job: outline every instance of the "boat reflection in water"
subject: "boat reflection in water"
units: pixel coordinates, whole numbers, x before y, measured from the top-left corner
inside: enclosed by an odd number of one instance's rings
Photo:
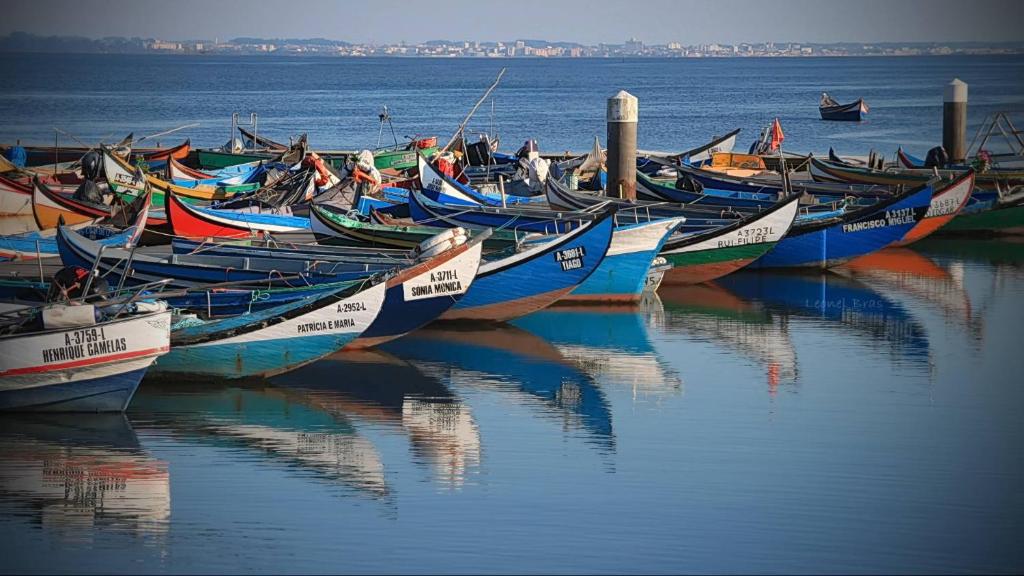
[[[414,360],[424,373],[436,375],[458,388],[462,386],[492,389],[525,394],[529,404],[543,406],[545,415],[561,418],[566,428],[584,431],[592,442],[603,449],[614,449],[614,443],[610,407],[605,397],[592,378],[543,338],[517,327],[509,325],[468,325],[462,326],[427,327],[381,347],[398,357]]]
[[[192,383],[146,382],[136,395],[129,409],[130,418],[141,429],[170,432],[181,439],[241,448],[272,460],[280,461],[297,470],[313,470],[320,476],[374,497],[389,495],[381,459],[374,445],[358,434],[352,424],[341,415],[327,412],[305,395],[264,384],[226,385],[214,382]]]
[[[832,332],[842,337],[861,336],[860,342],[880,351],[885,351],[894,363],[927,363],[929,359],[929,343],[924,329],[902,304],[884,296],[866,284],[833,272],[818,273],[794,272],[741,272],[719,279],[716,283],[745,300],[761,303],[769,310],[785,318],[792,316],[815,319],[822,328],[843,328]]]
[[[649,304],[639,307],[613,306],[559,306],[542,310],[513,322],[517,326],[526,329],[553,344],[563,357],[575,363],[585,372],[601,382],[608,382],[631,387],[635,398],[640,395],[666,396],[681,394],[682,381],[674,369],[658,354],[649,338],[646,320]]]
[[[775,393],[780,384],[794,384],[798,376],[797,353],[790,334],[786,316],[774,313],[761,303],[741,298],[717,284],[661,286],[658,293],[665,313],[662,322],[666,331],[680,332],[738,353],[764,367],[770,393]]]
[[[479,468],[481,453],[480,433],[469,408],[437,377],[423,373],[414,365],[383,351],[371,349],[338,353],[272,380],[275,385],[304,394],[310,404],[328,413],[345,415],[354,419],[399,427],[408,435],[416,461],[427,464],[434,471],[436,480],[443,485],[455,487],[464,484],[467,470]]]
[[[951,321],[967,327],[976,337],[980,332],[980,316],[972,314],[972,305],[964,283],[964,267],[962,262],[955,262],[945,268],[929,257],[907,248],[890,248],[857,259],[837,269],[840,274],[848,274],[883,294],[890,295],[895,299],[908,296],[939,310],[947,321]]]
[[[54,414],[50,415],[5,415],[0,421],[0,501],[10,505],[15,514],[32,518],[45,528],[55,530],[69,538],[91,538],[91,532],[82,528],[111,528],[158,535],[166,532],[171,515],[169,474],[166,463],[152,457],[142,450],[136,435],[123,414]]]

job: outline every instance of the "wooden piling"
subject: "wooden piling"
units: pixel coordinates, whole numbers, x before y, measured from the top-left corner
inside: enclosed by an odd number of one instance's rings
[[[608,170],[607,191],[608,196],[636,200],[636,161],[638,110],[638,99],[624,90],[607,100],[607,129],[608,155],[607,166]]]
[[[951,162],[965,162],[967,153],[966,144],[968,92],[968,85],[958,79],[954,79],[945,87],[944,94],[943,117],[943,145]]]

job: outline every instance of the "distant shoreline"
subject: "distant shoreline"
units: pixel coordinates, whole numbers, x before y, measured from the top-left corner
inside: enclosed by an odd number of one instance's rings
[[[504,56],[500,57],[423,55],[341,55],[322,53],[241,53],[219,52],[90,52],[8,51],[0,50],[0,55],[102,56],[123,56],[205,58],[313,59],[362,60],[422,60],[499,61],[513,60],[518,61],[563,61],[650,60],[677,61],[682,60],[735,60],[778,59],[783,60],[908,58],[984,58],[1024,56],[1024,51],[1009,52],[933,54],[892,54],[810,55],[726,55],[704,56],[652,56],[634,55],[584,56],[575,57],[567,56]]]

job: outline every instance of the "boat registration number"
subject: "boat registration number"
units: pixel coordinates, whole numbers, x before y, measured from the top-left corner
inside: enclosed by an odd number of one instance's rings
[[[584,264],[585,250],[584,246],[580,246],[556,251],[554,254],[554,259],[560,266],[562,271],[568,271],[582,268]]]

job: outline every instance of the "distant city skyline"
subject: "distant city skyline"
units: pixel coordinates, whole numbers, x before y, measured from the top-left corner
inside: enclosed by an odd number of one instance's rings
[[[320,0],[293,0],[287,3],[265,0],[225,0],[217,2],[182,0],[174,2],[115,0],[66,1],[60,0],[17,0],[5,4],[6,17],[0,23],[0,36],[19,31],[43,35],[74,35],[92,38],[116,36],[188,40],[246,37],[273,38],[322,38],[368,44],[415,44],[437,39],[489,42],[517,39],[544,39],[593,45],[601,43],[618,44],[633,36],[649,44],[682,44],[786,42],[815,43],[856,42],[1010,42],[1024,40],[1024,2],[1012,0],[979,0],[969,3],[952,0],[849,0],[841,3],[800,0],[753,1],[747,0],[686,1],[656,0],[596,4],[591,0],[522,0],[500,3],[454,0],[429,3],[412,3],[390,0],[363,2]]]

